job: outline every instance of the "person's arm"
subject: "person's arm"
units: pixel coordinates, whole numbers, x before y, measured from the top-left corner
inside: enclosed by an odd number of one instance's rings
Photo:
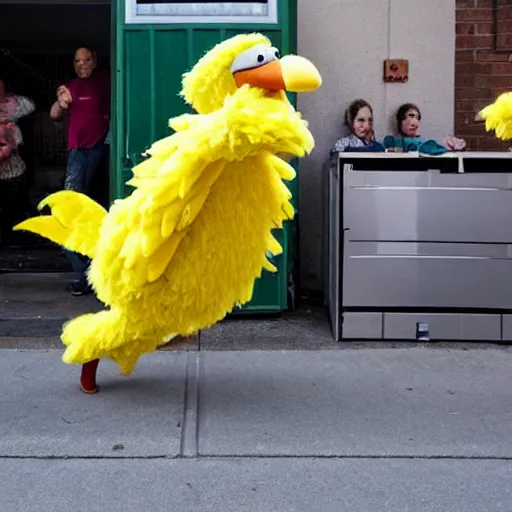
[[[52,106],[50,111],[50,115],[52,119],[56,121],[61,119],[64,114],[66,113],[67,109],[68,108],[63,108],[59,102],[60,101],[56,101]]]
[[[52,119],[56,121],[62,118],[62,116],[69,110],[69,106],[72,102],[72,98],[71,93],[68,87],[63,85],[57,89],[57,100],[52,106],[50,111],[50,115]]]
[[[464,139],[458,138],[454,136],[448,136],[443,139],[442,143],[445,147],[451,151],[462,151],[466,148],[466,143]]]

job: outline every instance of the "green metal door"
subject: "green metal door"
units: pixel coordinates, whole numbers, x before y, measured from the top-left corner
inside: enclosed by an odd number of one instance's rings
[[[154,141],[170,134],[168,119],[186,112],[188,108],[179,96],[182,74],[191,68],[200,57],[217,43],[239,33],[258,31],[265,34],[283,54],[296,52],[296,0],[277,0],[277,23],[273,24],[157,23],[126,23],[125,18],[126,7],[131,0],[113,0],[113,53],[115,60],[113,83],[113,139],[111,175],[111,199],[124,197],[132,191],[125,184],[131,177],[131,167],[141,160],[140,154]],[[274,236],[283,244],[284,252],[273,260],[279,271],[273,275],[266,271],[256,283],[253,298],[242,310],[247,312],[279,312],[288,308],[288,291],[295,260],[295,222],[290,222]],[[297,209],[297,177],[290,185]]]

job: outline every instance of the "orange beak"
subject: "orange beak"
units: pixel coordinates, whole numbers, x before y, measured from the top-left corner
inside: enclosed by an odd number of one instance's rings
[[[285,86],[280,61],[274,60],[265,65],[255,68],[236,72],[234,76],[237,87],[240,87],[245,84],[248,84],[254,87],[262,88],[271,91],[277,91],[284,90]]]
[[[322,83],[322,79],[316,67],[308,60],[302,57],[289,55],[279,60],[272,61],[260,67],[239,71],[234,74],[235,82],[238,88],[245,84],[271,91],[308,92],[316,89],[320,87]]]

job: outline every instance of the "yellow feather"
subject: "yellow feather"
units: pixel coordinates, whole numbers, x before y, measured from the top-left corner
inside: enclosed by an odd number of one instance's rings
[[[276,272],[277,272],[277,267],[274,266],[270,261],[265,258],[264,257],[263,264],[263,268],[264,268],[268,271],[273,273]]]
[[[165,210],[162,220],[161,231],[162,237],[166,238],[170,236],[176,228],[176,226],[179,220],[181,215],[181,211],[177,207],[173,208],[170,207]]]
[[[107,215],[106,210],[87,196],[73,191],[64,190],[50,195],[39,203],[38,207],[41,211],[45,206],[51,207],[51,216],[36,217],[27,220],[15,226],[13,230],[23,230],[33,232],[51,240],[71,250],[92,258],[95,254],[96,247],[100,234],[100,228]]]
[[[504,140],[508,140],[512,139],[512,92],[508,92],[500,95],[493,104],[487,106],[478,113],[478,117],[485,120],[486,131],[490,131],[494,130],[497,138]]]
[[[149,283],[156,281],[163,274],[174,255],[185,234],[183,232],[175,235],[166,241],[151,257],[148,263],[147,279]]]
[[[296,173],[292,166],[280,158],[272,155],[272,161],[274,168],[281,178],[290,181],[296,177]]]
[[[161,228],[160,224],[153,224],[146,227],[142,234],[141,238],[142,242],[142,254],[144,258],[147,258],[153,254],[161,245],[165,241],[161,234]]]
[[[133,232],[129,233],[123,245],[120,255],[121,258],[124,259],[124,267],[127,271],[133,269],[142,256],[142,253],[140,241],[140,232]]]
[[[272,234],[269,234],[267,241],[267,247],[270,252],[275,255],[281,254],[283,249],[279,243]]]
[[[205,187],[199,190],[198,192],[186,205],[183,210],[179,221],[176,227],[176,231],[181,231],[191,224],[199,213],[211,189]]]
[[[293,218],[295,214],[295,210],[293,206],[289,201],[285,201],[282,206],[284,213],[285,211],[286,217],[287,219],[291,219]]]

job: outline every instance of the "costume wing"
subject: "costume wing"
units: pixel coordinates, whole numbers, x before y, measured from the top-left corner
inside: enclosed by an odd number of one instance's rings
[[[277,98],[266,97],[263,90],[243,88],[226,100],[223,108],[211,114],[203,115],[187,115],[171,120],[170,125],[177,131],[173,135],[154,144],[148,151],[151,157],[134,168],[134,177],[129,183],[137,188],[132,195],[120,204],[116,216],[118,222],[121,214],[125,225],[130,227],[119,253],[125,269],[134,271],[137,277],[135,286],[140,286],[147,282],[154,282],[165,272],[189,227],[193,223],[207,199],[212,187],[228,162],[235,162],[262,153],[270,154],[287,153],[301,157],[313,148],[313,140],[305,122],[289,103]],[[284,179],[292,179],[295,175],[293,168],[280,159],[275,171]]]
[[[115,207],[116,224],[120,221],[129,228],[123,242],[119,255],[123,261],[123,267],[134,272],[137,277],[134,284],[140,286],[147,282],[154,282],[163,274],[179,246],[189,227],[198,215],[212,187],[224,168],[225,161],[219,160],[215,151],[210,145],[210,141],[214,135],[208,122],[199,123],[200,116],[183,116],[172,121],[174,129],[179,129],[176,133],[155,143],[147,152],[152,156],[133,169],[134,177],[127,183],[137,188],[132,195]]]

